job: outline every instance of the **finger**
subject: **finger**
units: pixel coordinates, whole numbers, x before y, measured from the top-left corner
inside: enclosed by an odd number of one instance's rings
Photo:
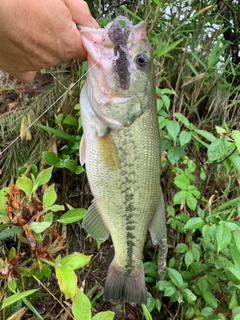
[[[99,26],[95,19],[93,18],[91,14],[88,6],[86,2],[82,0],[66,0],[64,1],[70,12],[72,16],[72,20],[77,24],[93,28],[98,28]]]
[[[20,81],[25,83],[29,83],[33,81],[36,75],[36,72],[35,71],[23,72],[10,71],[9,74],[10,74],[14,77]]]

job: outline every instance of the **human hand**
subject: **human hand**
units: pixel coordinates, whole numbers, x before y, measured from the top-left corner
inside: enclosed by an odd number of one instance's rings
[[[92,17],[86,2],[82,0],[39,0],[35,1],[31,0],[0,0],[0,68],[6,71],[21,81],[26,82],[30,82],[34,79],[36,72],[42,69],[54,66],[60,63],[66,62],[72,59],[83,61],[86,59],[86,52],[83,47],[80,34],[76,27],[76,24],[95,28],[99,27],[97,23]]]

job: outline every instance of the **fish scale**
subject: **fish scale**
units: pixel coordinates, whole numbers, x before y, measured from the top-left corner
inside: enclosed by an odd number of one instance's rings
[[[104,241],[111,235],[115,253],[114,258],[109,267],[105,285],[104,294],[105,300],[116,301],[126,301],[134,304],[146,303],[146,290],[142,257],[147,230],[150,230],[153,243],[157,244],[161,238],[165,236],[165,211],[159,176],[160,172],[160,142],[157,117],[153,67],[151,59],[149,44],[146,37],[145,23],[142,23],[134,27],[134,44],[129,52],[122,51],[120,55],[128,54],[127,61],[137,66],[130,70],[135,74],[129,78],[129,89],[123,89],[118,76],[114,61],[108,58],[115,56],[116,42],[111,45],[111,39],[102,39],[106,34],[106,30],[113,30],[114,24],[107,25],[105,31],[86,28],[81,29],[83,43],[88,54],[89,67],[99,59],[99,64],[88,75],[80,96],[81,114],[84,135],[81,142],[80,151],[81,164],[85,163],[89,183],[94,199],[83,221],[83,226],[89,234],[100,241]],[[108,49],[106,58],[102,56],[100,48],[102,42]],[[147,60],[146,66],[141,65],[143,58]],[[138,58],[141,54],[141,60],[138,67]],[[119,19],[113,23],[118,23]]]

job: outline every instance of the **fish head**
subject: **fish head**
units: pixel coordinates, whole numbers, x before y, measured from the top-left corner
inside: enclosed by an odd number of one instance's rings
[[[87,77],[87,91],[91,106],[97,117],[111,129],[118,129],[124,126],[128,126],[138,117],[144,112],[150,95],[154,92],[154,87],[153,68],[150,45],[147,38],[145,21],[134,26],[124,17],[118,17],[104,28],[95,29],[84,27],[80,29],[83,44],[87,52],[88,69],[90,70]],[[118,22],[123,20],[124,26]]]

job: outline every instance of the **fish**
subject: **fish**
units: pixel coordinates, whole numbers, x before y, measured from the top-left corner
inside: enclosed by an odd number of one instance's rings
[[[156,246],[162,238],[166,236],[166,224],[164,199],[160,183],[160,142],[156,101],[153,60],[146,30],[146,23],[143,21],[134,26],[126,17],[120,16],[104,28],[94,29],[81,26],[80,31],[82,41],[87,54],[88,73],[80,95],[80,105],[83,134],[80,145],[80,163],[85,166],[90,188],[94,198],[81,224],[88,234],[99,241],[103,242],[111,236],[114,248],[114,257],[109,267],[104,287],[104,299],[111,302],[127,302],[133,305],[140,304],[146,304],[147,299],[143,260],[143,251],[148,229],[153,243]]]

